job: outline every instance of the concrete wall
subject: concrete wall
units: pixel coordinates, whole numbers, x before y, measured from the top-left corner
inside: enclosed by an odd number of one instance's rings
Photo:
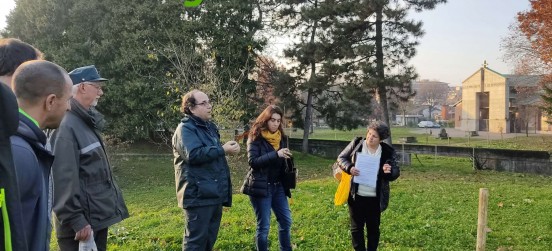
[[[455,125],[454,127],[458,129],[462,130],[462,126],[461,122],[462,116],[462,103],[460,103],[456,105],[455,110],[455,116],[454,121],[455,119]]]
[[[483,163],[486,169],[524,173],[532,173],[548,175],[552,175],[552,165],[550,152],[542,151],[530,151],[497,149],[477,148],[446,146],[423,145],[415,144],[394,144],[395,149],[400,154],[399,159],[406,164],[410,164],[411,156],[412,153],[423,154],[428,154],[441,156],[470,157],[474,156]],[[332,159],[336,159],[339,154],[351,141],[317,140],[309,140],[309,153],[320,156]],[[290,139],[289,143],[292,150],[301,151],[302,139]]]
[[[508,90],[506,79],[502,76],[489,70],[486,70],[485,82],[484,91],[490,93],[489,106],[489,132],[493,132],[498,133],[503,132],[508,132],[509,126],[507,122],[509,115],[509,88]]]
[[[540,123],[540,127],[542,132],[548,132],[552,131],[552,125],[546,122],[552,120],[552,118],[546,117],[548,116],[543,115],[541,118]]]

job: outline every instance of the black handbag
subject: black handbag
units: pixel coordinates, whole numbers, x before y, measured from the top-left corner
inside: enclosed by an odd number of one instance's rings
[[[296,187],[297,180],[298,174],[298,170],[294,166],[293,158],[292,158],[285,159],[285,169],[283,179],[283,183],[287,185],[290,189],[295,189]]]
[[[268,183],[267,176],[255,171],[251,168],[246,175],[244,182],[240,190],[244,194],[256,197],[263,197],[267,196],[268,192]]]

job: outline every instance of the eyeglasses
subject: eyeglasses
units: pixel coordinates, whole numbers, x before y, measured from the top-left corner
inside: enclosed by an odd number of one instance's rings
[[[205,106],[212,105],[212,103],[208,100],[206,100],[200,103],[194,104],[196,105]]]
[[[99,91],[103,91],[102,87],[100,85],[94,84],[87,84],[91,86],[92,86]]]

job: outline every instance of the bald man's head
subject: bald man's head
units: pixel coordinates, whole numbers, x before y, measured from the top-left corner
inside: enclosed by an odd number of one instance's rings
[[[34,104],[44,97],[50,94],[54,94],[59,97],[63,96],[66,85],[66,78],[68,75],[64,69],[57,65],[51,62],[42,60],[35,60],[31,61],[28,61],[22,64],[18,67],[13,76],[13,90],[18,100],[24,101],[30,104]]]
[[[59,66],[50,62],[41,60],[27,61],[17,68],[13,76],[13,89],[20,107],[37,121],[42,129],[47,128],[53,129],[58,127],[66,111],[70,109],[71,88],[72,82],[67,72]]]

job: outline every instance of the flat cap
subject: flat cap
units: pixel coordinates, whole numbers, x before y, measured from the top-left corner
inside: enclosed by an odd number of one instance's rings
[[[74,86],[83,82],[96,82],[107,81],[107,79],[103,78],[99,75],[98,71],[94,65],[90,65],[88,66],[80,67],[75,69],[68,73],[73,83]]]

